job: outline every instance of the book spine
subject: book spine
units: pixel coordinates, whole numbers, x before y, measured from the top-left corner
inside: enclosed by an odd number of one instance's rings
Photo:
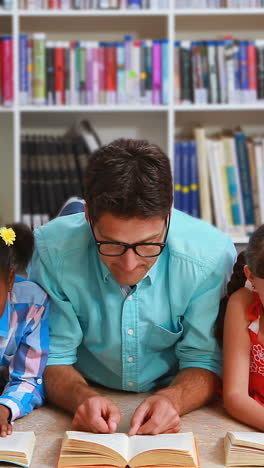
[[[86,45],[86,104],[89,104],[88,105],[93,103],[93,57],[92,46],[92,42],[87,42]]]
[[[180,95],[181,89],[180,76],[180,41],[174,41],[174,104],[180,104]]]
[[[188,214],[190,213],[190,184],[189,161],[189,142],[187,141],[182,141],[181,144],[181,177],[182,199],[182,211]]]
[[[28,85],[28,93],[27,102],[28,104],[32,104],[33,102],[33,94],[32,96],[33,88],[33,42],[32,40],[28,40],[27,43],[27,65]]]
[[[196,145],[195,141],[189,141],[189,169],[190,175],[189,173],[190,191],[190,215],[191,215],[198,218],[200,214],[199,206],[198,177],[197,156]]]
[[[153,63],[152,88],[153,89],[152,100],[152,104],[161,104],[161,50],[161,45],[160,40],[153,40],[152,43],[153,51],[152,49]]]
[[[257,99],[264,102],[264,40],[256,40],[257,62]]]
[[[181,143],[180,141],[176,141],[174,145],[174,207],[179,210],[183,209],[182,208],[182,197],[181,176]]]
[[[20,105],[24,105],[28,103],[28,77],[27,62],[28,58],[27,53],[27,34],[20,34],[19,39],[19,99]]]
[[[162,87],[162,96],[161,101],[163,105],[168,105],[169,101],[169,77],[168,73],[169,67],[169,43],[167,39],[163,39],[161,42],[161,46],[162,50],[161,51],[162,71],[162,81],[161,79]]]
[[[43,33],[35,33],[32,35],[33,43],[33,90],[32,94],[33,98],[33,103],[41,105],[45,104],[46,96],[46,81],[45,76],[46,72],[45,63],[45,41],[46,35]]]
[[[64,50],[63,43],[61,42],[57,42],[54,53],[55,65],[55,104],[57,105],[61,105],[65,104],[64,78]]]
[[[248,41],[243,40],[239,42],[239,48],[240,70],[240,82],[241,92],[240,96],[241,96],[240,102],[244,104],[245,103],[250,103],[249,96],[249,85],[248,78],[249,74],[248,65]]]
[[[257,98],[257,77],[256,56],[256,51],[255,42],[254,40],[250,40],[249,39],[247,48],[248,60],[248,78],[249,94],[248,98],[250,103],[252,103],[256,102]]]
[[[181,86],[181,104],[191,104],[193,101],[193,88],[192,77],[191,54],[191,45],[190,41],[181,41],[180,60],[180,68],[181,72],[180,76]]]
[[[13,41],[11,36],[2,36],[2,61],[3,65],[2,74],[2,84],[3,88],[2,92],[3,96],[3,105],[9,107],[13,105]]]
[[[71,78],[70,67],[70,42],[68,41],[64,41],[64,84],[65,104],[70,106],[71,102],[71,86],[70,82]]]
[[[54,66],[55,60],[54,56],[55,42],[51,41],[47,41],[46,44],[46,86],[47,90],[46,97],[46,104],[49,105],[54,105],[55,103],[55,71]]]

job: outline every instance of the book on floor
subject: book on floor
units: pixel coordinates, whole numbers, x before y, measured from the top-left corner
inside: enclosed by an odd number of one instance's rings
[[[57,467],[77,467],[81,466],[83,468],[97,465],[102,466],[109,466],[124,467],[128,465],[132,468],[152,466],[159,467],[165,466],[174,467],[190,467],[195,468],[199,466],[199,458],[195,439],[192,432],[186,433],[151,435],[141,435],[129,436],[123,433],[105,434],[97,434],[85,432],[73,431],[66,431],[63,439]]]
[[[224,439],[225,457],[225,466],[264,466],[264,433],[256,432],[227,432]]]
[[[0,437],[0,461],[11,463],[27,468],[30,466],[31,461],[34,448],[35,444],[35,434],[31,431],[26,432],[14,432],[10,435],[6,437]]]

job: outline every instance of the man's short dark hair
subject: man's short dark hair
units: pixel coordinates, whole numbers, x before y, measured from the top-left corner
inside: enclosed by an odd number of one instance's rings
[[[88,206],[91,219],[96,222],[102,214],[107,212],[119,217],[126,218],[134,217],[145,218],[160,216],[165,219],[170,211],[173,199],[172,178],[169,157],[156,145],[145,140],[119,139],[96,150],[89,159],[85,177],[85,200]]]

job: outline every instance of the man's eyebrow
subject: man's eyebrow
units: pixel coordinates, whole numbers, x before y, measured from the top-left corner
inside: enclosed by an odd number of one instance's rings
[[[152,234],[144,239],[137,242],[135,243],[144,243],[149,241],[154,238],[159,236],[162,233],[160,232],[158,233]],[[103,234],[97,226],[97,229],[100,235],[105,239],[107,239],[107,241],[116,243],[117,242],[121,242],[114,239],[109,236]]]

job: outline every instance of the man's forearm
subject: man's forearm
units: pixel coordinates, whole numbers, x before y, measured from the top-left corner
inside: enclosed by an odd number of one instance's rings
[[[89,386],[87,382],[79,372],[70,365],[54,365],[52,366],[47,366],[44,373],[44,378],[45,390],[48,400],[56,405],[73,413],[76,411],[79,406],[85,399],[98,394],[93,388]]]
[[[179,372],[176,377],[168,387],[157,392],[159,394],[163,394],[169,398],[172,401],[180,416],[202,406],[211,400],[220,384],[220,378],[212,372],[201,368],[188,368]]]

